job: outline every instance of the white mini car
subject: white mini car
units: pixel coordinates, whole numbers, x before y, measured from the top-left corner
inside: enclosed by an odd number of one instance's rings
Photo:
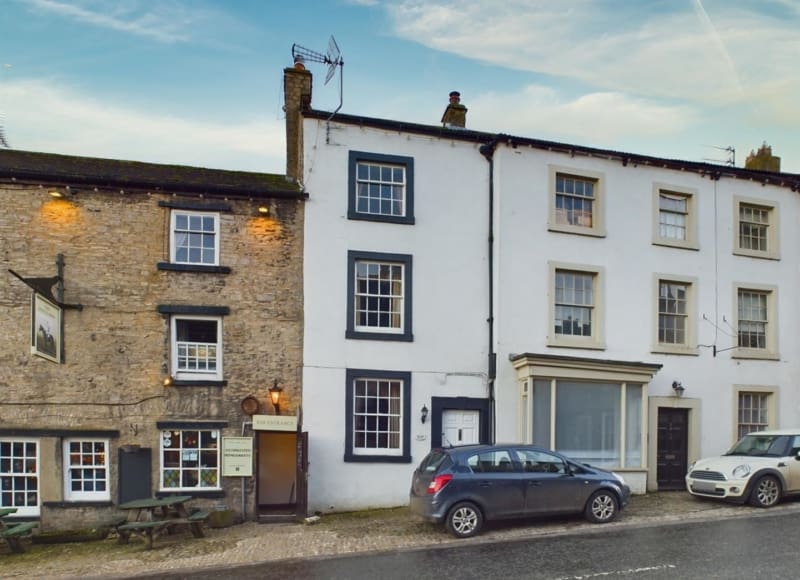
[[[754,432],[746,435],[721,457],[702,459],[690,465],[685,479],[688,492],[695,496],[720,499],[742,503],[747,502],[756,507],[770,507],[778,503],[784,496],[800,492],[800,429]]]

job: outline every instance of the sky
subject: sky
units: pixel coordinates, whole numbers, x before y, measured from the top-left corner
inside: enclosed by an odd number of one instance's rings
[[[674,159],[743,164],[746,156],[766,142],[782,160],[781,170],[800,174],[800,0],[295,0],[0,0],[0,126],[11,149],[283,174],[285,170],[285,124],[283,109],[283,69],[292,65],[293,44],[324,55],[333,35],[344,63],[327,84],[325,63],[307,62],[314,77],[312,106],[316,109],[404,121],[438,126],[451,90],[458,90],[468,111],[466,128]]]

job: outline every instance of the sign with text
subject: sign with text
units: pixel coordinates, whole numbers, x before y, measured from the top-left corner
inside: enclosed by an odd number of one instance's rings
[[[298,422],[296,416],[257,415],[252,415],[252,426],[254,430],[288,431],[291,432],[296,431]]]
[[[251,437],[222,437],[222,476],[228,476],[251,477],[253,474],[253,440]]]

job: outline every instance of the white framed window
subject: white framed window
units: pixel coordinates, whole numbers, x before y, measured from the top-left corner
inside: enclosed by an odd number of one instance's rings
[[[598,236],[605,236],[603,213],[603,200],[604,178],[602,173],[580,169],[549,166],[550,198],[550,207],[548,229],[552,231]]]
[[[163,430],[161,434],[161,463],[160,486],[161,490],[209,490],[220,489],[219,467],[220,463],[220,430],[187,428]]]
[[[734,197],[735,232],[734,254],[751,257],[771,259],[780,259],[778,243],[778,205],[770,202],[739,197]]]
[[[776,416],[777,410],[777,390],[772,387],[747,385],[735,385],[734,390],[734,406],[736,414],[734,421],[735,429],[734,437],[736,441],[750,432],[773,429],[777,426]]]
[[[414,224],[414,160],[410,157],[353,151],[349,151],[349,183],[348,218],[408,224]]]
[[[110,500],[108,455],[109,441],[100,439],[65,439],[63,443],[65,491],[64,498],[68,501],[101,501]]]
[[[563,264],[550,262],[551,292],[550,317],[552,330],[547,344],[554,346],[600,349],[606,347],[603,343],[603,323],[601,283],[602,268]]]
[[[778,359],[776,301],[777,303],[777,288],[773,286],[755,285],[737,285],[735,298],[737,306],[736,315],[737,347],[733,357],[748,358]]]
[[[186,315],[172,315],[171,320],[171,338],[172,376],[179,380],[222,380],[222,317]]]
[[[696,190],[656,183],[653,186],[654,228],[653,239],[654,244],[694,250],[698,249],[696,231],[695,200]]]
[[[204,266],[219,266],[219,214],[204,212],[173,209],[171,213],[171,263]]]
[[[35,440],[9,438],[0,440],[0,507],[9,507],[17,509],[16,516],[40,516],[40,496],[39,492],[40,474],[39,442]]]
[[[696,322],[695,288],[697,282],[695,278],[658,274],[654,274],[654,281],[656,292],[656,312],[654,345],[651,351],[664,353],[697,355],[696,334]]]
[[[411,461],[410,450],[410,404],[411,374],[407,372],[348,369],[346,391],[347,400],[346,409],[347,421],[345,461]]]
[[[349,251],[348,256],[348,325],[346,334],[347,338],[358,338],[409,341],[413,340],[411,325],[411,278],[412,256],[406,255]]]

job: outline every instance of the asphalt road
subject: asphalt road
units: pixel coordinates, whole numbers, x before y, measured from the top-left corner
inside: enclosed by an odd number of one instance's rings
[[[189,573],[137,577],[169,580],[238,579],[242,580],[285,579],[358,579],[415,580],[451,578],[467,579],[480,578],[569,580],[614,579],[750,579],[754,578],[787,579],[800,578],[800,523],[796,514],[772,515],[767,514],[756,517],[644,527],[522,540],[513,542],[465,542],[463,546],[363,555],[275,562],[220,570],[194,570]]]

